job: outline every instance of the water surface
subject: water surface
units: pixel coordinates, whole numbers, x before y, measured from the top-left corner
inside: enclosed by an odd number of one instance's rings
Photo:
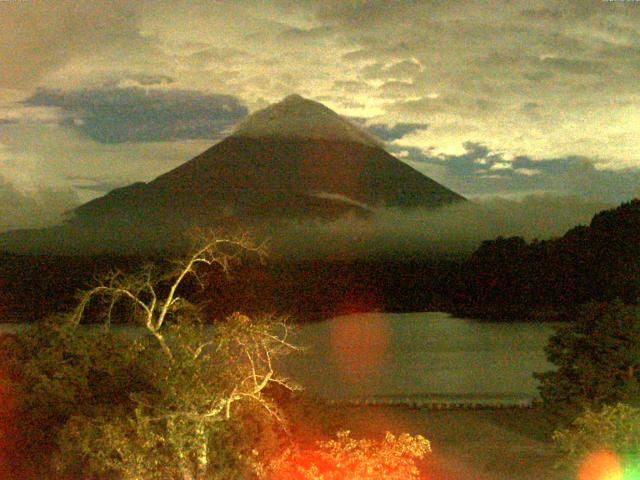
[[[537,383],[531,374],[535,371],[544,371],[551,368],[544,355],[544,347],[553,331],[553,325],[537,323],[499,323],[456,318],[439,312],[396,314],[369,313],[338,317],[320,323],[301,325],[294,340],[307,348],[303,355],[297,354],[285,360],[285,368],[291,377],[308,389],[327,399],[386,396],[413,396],[471,398],[533,398],[537,396]]]
[[[442,312],[421,312],[400,314],[378,313],[357,314],[333,318],[325,321],[297,326],[291,342],[304,347],[304,352],[294,354],[281,361],[280,366],[284,372],[305,389],[329,400],[364,398],[426,398],[459,399],[466,401],[487,399],[507,402],[537,398],[537,383],[531,374],[535,371],[544,371],[553,367],[545,360],[544,347],[553,331],[553,325],[527,322],[510,323],[479,321],[457,318]],[[21,329],[24,325],[0,324],[0,332]],[[129,335],[144,334],[144,329],[125,327]]]

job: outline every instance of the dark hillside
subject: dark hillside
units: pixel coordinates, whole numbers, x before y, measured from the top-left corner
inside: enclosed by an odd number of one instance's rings
[[[636,199],[616,208],[598,213],[593,218],[589,226],[577,226],[558,239],[526,243],[521,237],[499,238],[483,242],[455,276],[453,295],[454,312],[461,315],[499,319],[519,319],[541,317],[559,318],[573,306],[593,300],[604,301],[620,298],[627,303],[635,303],[640,293],[640,200]]]

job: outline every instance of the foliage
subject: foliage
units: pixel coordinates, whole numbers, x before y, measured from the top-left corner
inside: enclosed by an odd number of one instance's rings
[[[597,409],[606,404],[611,404],[621,401],[632,403],[640,401],[640,307],[627,305],[618,300],[611,303],[593,303],[585,305],[573,323],[561,326],[551,338],[545,350],[549,361],[558,367],[555,371],[534,374],[540,381],[539,389],[545,408],[565,422],[569,422],[585,408]]]
[[[558,464],[559,467],[569,470],[579,470],[589,464],[590,457],[598,455],[610,455],[614,462],[628,469],[636,468],[640,452],[640,408],[634,407],[621,403],[613,405],[606,405],[599,411],[588,409],[575,419],[569,428],[558,430],[554,433],[553,439],[562,454],[562,458]]]
[[[129,405],[128,391],[145,389],[144,373],[133,360],[129,342],[109,331],[93,332],[87,329],[78,329],[64,317],[52,317],[19,335],[5,337],[1,345],[6,374],[14,404],[15,421],[19,426],[19,438],[15,439],[16,450],[12,460],[18,470],[22,470],[29,462],[36,478],[45,478],[46,470],[49,466],[49,458],[56,445],[56,433],[72,415],[92,416],[97,407],[106,402]]]
[[[20,399],[21,415],[29,424],[34,451],[42,449],[59,472],[73,476],[145,480],[161,479],[242,478],[257,468],[260,460],[260,439],[276,419],[284,422],[278,408],[266,392],[275,385],[286,388],[294,388],[274,370],[273,359],[295,348],[287,340],[288,328],[284,321],[270,317],[251,319],[238,313],[205,329],[200,309],[179,295],[182,283],[188,278],[200,283],[205,281],[206,268],[217,266],[225,272],[240,253],[250,250],[260,254],[261,250],[241,240],[208,240],[190,256],[175,264],[172,270],[157,274],[152,266],[132,275],[113,273],[100,284],[81,295],[78,308],[72,315],[56,318],[17,337],[7,346],[13,381]],[[110,322],[116,312],[128,312],[129,320],[144,328],[116,330]],[[104,327],[80,327],[86,316],[104,319]]]
[[[93,288],[81,293],[75,312],[51,318],[17,335],[4,338],[0,346],[8,381],[1,384],[0,389],[14,397],[22,435],[9,447],[26,462],[38,467],[28,475],[23,467],[13,478],[80,478],[124,480],[194,480],[265,477],[323,479],[417,478],[416,460],[429,451],[429,443],[420,436],[401,435],[397,438],[390,434],[382,441],[350,439],[348,433],[340,433],[335,441],[319,442],[313,450],[291,446],[291,438],[284,439],[282,433],[291,426],[286,415],[304,408],[291,392],[295,387],[274,369],[274,359],[296,348],[288,342],[288,325],[281,319],[268,316],[251,318],[237,312],[212,326],[204,326],[204,310],[185,299],[184,292],[192,292],[194,284],[205,286],[212,266],[226,273],[241,253],[251,250],[261,256],[262,250],[243,240],[209,240],[166,272],[146,265],[133,275],[114,271]],[[9,430],[0,425],[0,444],[4,445]],[[129,321],[123,326],[114,319]]]
[[[377,480],[383,478],[387,480],[404,480],[419,479],[420,473],[414,461],[422,458],[430,451],[430,443],[420,435],[412,436],[406,433],[397,437],[388,432],[383,440],[360,439],[351,439],[349,431],[338,432],[336,439],[317,442],[315,448],[306,449],[296,448],[286,450],[281,457],[271,465],[271,478],[281,480]]]

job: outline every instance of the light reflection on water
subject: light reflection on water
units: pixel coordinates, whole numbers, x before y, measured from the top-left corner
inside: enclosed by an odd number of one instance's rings
[[[297,342],[308,347],[304,355],[297,355],[286,360],[285,368],[293,378],[321,396],[330,399],[379,396],[428,396],[533,398],[537,396],[536,382],[532,375],[533,371],[544,371],[551,368],[544,355],[544,347],[553,331],[551,324],[481,322],[456,318],[441,312],[424,313],[390,314],[369,313],[339,317],[330,321],[302,326],[297,334]],[[358,322],[360,336],[349,335],[348,342],[354,342],[352,347],[347,343],[340,346],[340,355],[335,355],[335,323]],[[364,356],[366,367],[370,362],[367,357],[376,358],[374,367],[363,368],[361,364]],[[381,329],[388,338],[383,341],[379,339]],[[375,342],[367,348],[373,338]],[[349,357],[348,351],[355,353]]]

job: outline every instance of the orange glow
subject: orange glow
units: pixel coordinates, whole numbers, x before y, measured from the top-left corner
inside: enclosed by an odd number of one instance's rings
[[[307,449],[295,448],[286,452],[282,458],[276,461],[273,480],[299,480],[313,478],[321,478],[329,480],[374,479],[382,478],[386,479],[405,480],[421,478],[416,461],[424,458],[431,450],[428,441],[421,437],[412,437],[404,435],[397,437],[387,432],[383,440],[363,439],[350,438],[350,431],[342,431],[328,441],[316,442],[315,446]]]
[[[363,376],[371,374],[381,363],[388,349],[390,334],[390,328],[386,319],[379,315],[362,317],[355,315],[335,319],[331,326],[331,344],[333,360],[341,373],[346,380],[356,382],[361,380]]]
[[[577,480],[623,480],[623,471],[619,457],[613,452],[606,450],[601,450],[590,454],[585,458],[579,470]]]
[[[16,432],[11,423],[13,418],[15,405],[12,397],[6,387],[6,375],[0,365],[0,477],[4,479],[11,478],[9,464],[9,457],[10,453],[13,449],[11,438]]]

